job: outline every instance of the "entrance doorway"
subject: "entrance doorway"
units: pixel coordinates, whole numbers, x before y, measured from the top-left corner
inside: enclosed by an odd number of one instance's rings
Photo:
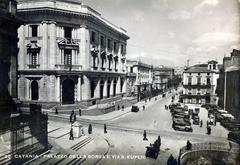
[[[67,79],[63,81],[62,86],[62,104],[74,104],[74,89],[75,85],[73,80],[69,79]]]
[[[38,100],[39,98],[39,88],[38,84],[36,80],[34,80],[33,82],[32,80],[31,87],[31,99],[34,100]]]

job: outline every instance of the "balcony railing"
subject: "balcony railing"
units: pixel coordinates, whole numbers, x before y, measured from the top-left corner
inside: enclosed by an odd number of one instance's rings
[[[127,73],[127,76],[130,77],[136,77],[136,73],[129,73],[131,72]]]
[[[186,88],[211,88],[211,84],[183,84],[183,87]]]
[[[61,64],[57,64],[55,65],[57,70],[64,70],[67,71],[65,70],[69,71],[67,70],[76,71],[81,71],[82,69],[82,65],[73,65]]]
[[[40,64],[28,64],[29,69],[36,69],[40,67]]]

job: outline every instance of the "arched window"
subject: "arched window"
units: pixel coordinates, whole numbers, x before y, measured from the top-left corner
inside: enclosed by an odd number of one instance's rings
[[[31,82],[31,100],[38,100],[39,98],[39,89],[38,82],[35,80]]]

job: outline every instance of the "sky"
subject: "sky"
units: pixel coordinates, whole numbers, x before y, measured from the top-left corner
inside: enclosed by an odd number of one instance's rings
[[[85,5],[88,5],[100,13],[101,13],[102,17],[116,25],[125,28],[130,38],[127,44],[127,59],[139,59],[144,62],[157,66],[161,65],[170,66],[182,66],[186,65],[188,59],[191,66],[198,63],[203,63],[213,59],[221,63],[224,56],[229,56],[231,51],[234,49],[240,49],[240,11],[239,13],[240,0],[82,0]]]

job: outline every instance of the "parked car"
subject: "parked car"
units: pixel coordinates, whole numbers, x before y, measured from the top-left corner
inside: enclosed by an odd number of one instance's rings
[[[131,109],[132,112],[138,112],[139,111],[139,107],[134,105],[133,105]]]
[[[190,125],[186,123],[175,123],[174,125],[173,123],[173,128],[174,130],[185,131],[192,132],[193,130],[191,126],[192,125]]]

